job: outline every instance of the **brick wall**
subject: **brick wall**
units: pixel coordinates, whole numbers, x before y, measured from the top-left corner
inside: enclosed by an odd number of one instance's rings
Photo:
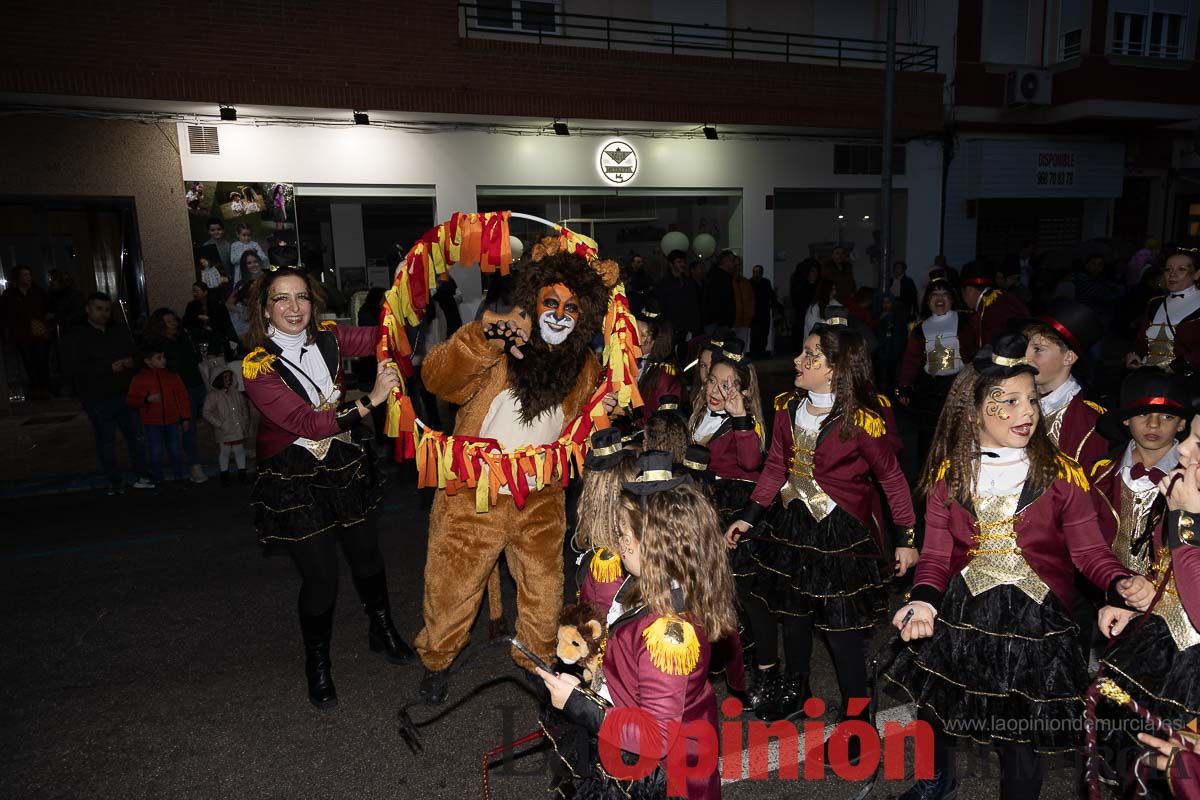
[[[457,6],[450,0],[348,3],[337,0],[216,0],[212,2],[139,0],[107,4],[9,0],[0,37],[0,87],[17,92],[331,108],[732,124],[782,125],[877,130],[881,123],[883,73],[879,70],[722,59],[460,38]],[[900,72],[897,82],[897,126],[902,131],[934,131],[942,126],[942,76]]]

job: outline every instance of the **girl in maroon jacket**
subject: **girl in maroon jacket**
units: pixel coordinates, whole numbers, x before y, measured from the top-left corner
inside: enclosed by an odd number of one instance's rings
[[[954,382],[936,435],[923,488],[927,498],[925,542],[909,602],[894,617],[902,640],[915,643],[902,650],[884,677],[917,705],[920,717],[935,728],[934,778],[917,782],[902,798],[928,800],[952,796],[957,787],[947,749],[947,733],[1000,745],[1002,798],[1037,799],[1041,788],[1041,753],[1075,749],[1081,742],[1082,693],[1087,684],[1087,668],[1068,609],[1072,607],[1075,567],[1095,584],[1132,603],[1147,605],[1153,590],[1143,577],[1133,576],[1115,559],[1099,532],[1086,478],[1077,463],[1057,451],[1042,426],[1034,368],[1024,359],[1027,342],[1020,334],[1005,334],[980,351]]]
[[[636,314],[640,343],[643,355],[639,370],[638,388],[644,404],[638,412],[638,419],[643,423],[657,410],[664,397],[669,395],[678,398],[683,395],[683,388],[674,359],[673,329],[670,321],[660,314],[655,303],[646,306]]]
[[[310,700],[316,708],[330,708],[338,702],[330,671],[329,649],[338,569],[338,544],[344,552],[369,620],[369,648],[400,664],[416,655],[398,635],[391,617],[384,567],[375,526],[364,520],[381,499],[381,485],[362,447],[351,438],[351,430],[398,386],[398,372],[390,361],[380,361],[375,384],[367,395],[352,402],[343,398],[341,359],[374,354],[376,331],[317,321],[322,308],[320,292],[307,273],[282,267],[260,279],[251,289],[249,342],[255,349],[242,361],[246,392],[261,414],[257,438],[258,472],[250,497],[260,543],[283,543],[302,575],[299,608],[306,658],[305,666]]]
[[[687,425],[692,443],[706,446],[710,453],[709,470],[716,479],[712,487],[714,496],[723,524],[727,525],[744,506],[754,488],[763,462],[765,446],[764,432],[760,421],[762,408],[757,375],[745,354],[745,344],[739,339],[730,337],[715,345],[706,383],[703,388],[704,404],[695,408]]]
[[[727,546],[737,549],[735,560],[740,597],[756,648],[757,669],[750,669],[750,698],[760,719],[774,720],[796,715],[806,698],[814,627],[824,630],[834,661],[844,706],[853,698],[868,696],[865,645],[871,629],[882,620],[887,608],[885,576],[893,562],[893,552],[884,546],[880,496],[866,476],[871,473],[885,492],[898,532],[894,557],[897,572],[902,575],[918,558],[912,542],[913,511],[910,490],[898,465],[894,445],[886,434],[884,411],[870,381],[871,364],[861,335],[852,331],[844,319],[832,319],[816,325],[795,362],[797,392],[776,415],[771,447],[762,475],[739,520],[727,527]],[[755,538],[740,541],[778,496],[783,502],[755,531]],[[778,668],[776,626],[783,622],[786,674]]]
[[[1150,578],[1156,589],[1166,584],[1147,618],[1140,618],[1127,609],[1108,605],[1100,611],[1100,632],[1117,640],[1101,660],[1102,674],[1154,715],[1180,729],[1200,716],[1200,415],[1193,415],[1188,436],[1178,447],[1179,465],[1160,481],[1160,491],[1165,495],[1167,508],[1162,525],[1154,530]],[[1124,725],[1112,726],[1124,736],[1125,751],[1109,752],[1116,767],[1131,765],[1127,749],[1137,746],[1132,737],[1137,731],[1154,732],[1131,724],[1129,712],[1117,713]],[[1195,782],[1200,775],[1190,775],[1195,795]]]
[[[683,780],[660,767],[635,788],[597,771],[577,793],[579,797],[683,796],[691,800],[717,800],[721,796],[716,757],[717,703],[707,675],[712,641],[736,631],[732,580],[722,546],[717,515],[701,490],[686,475],[674,476],[670,456],[661,452],[643,455],[638,461],[638,478],[626,484],[620,503],[620,557],[632,577],[617,598],[624,611],[609,625],[602,664],[603,687],[597,691],[581,691],[575,677],[538,671],[548,689],[554,706],[563,710],[566,717],[599,738],[624,752],[651,758],[681,759],[695,773]],[[703,740],[680,732],[679,724],[705,722],[715,734],[702,754]],[[648,716],[648,726],[605,721],[608,715],[634,708]],[[696,770],[701,758],[712,764],[711,771]],[[603,765],[611,772],[612,762]]]

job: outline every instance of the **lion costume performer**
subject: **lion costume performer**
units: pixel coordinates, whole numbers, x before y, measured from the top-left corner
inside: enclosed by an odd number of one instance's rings
[[[426,355],[421,374],[427,389],[448,402],[459,405],[453,436],[493,439],[506,451],[554,442],[590,400],[597,387],[601,368],[590,347],[605,318],[610,290],[618,278],[611,262],[596,262],[594,267],[584,258],[559,247],[559,240],[549,236],[532,249],[532,261],[519,271],[514,299],[518,310],[509,321],[491,317],[465,326]],[[420,692],[428,702],[442,703],[447,695],[450,664],[466,645],[492,569],[503,552],[518,589],[517,638],[545,661],[553,658],[563,594],[563,539],[566,527],[564,491],[560,482],[550,481],[540,490],[529,492],[522,509],[504,489],[492,509],[479,514],[473,492],[437,493],[430,520],[423,606],[425,626],[414,643],[426,669]],[[514,651],[518,663],[531,668],[524,657]]]

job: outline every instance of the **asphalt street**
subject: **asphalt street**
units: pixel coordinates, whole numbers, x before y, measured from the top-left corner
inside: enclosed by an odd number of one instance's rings
[[[286,556],[264,557],[253,537],[245,487],[223,487],[212,481],[202,486],[112,497],[94,491],[8,500],[0,505],[0,568],[6,612],[1,619],[0,796],[15,798],[472,798],[483,797],[483,754],[536,728],[536,705],[505,650],[483,645],[452,683],[450,704],[421,729],[424,752],[411,754],[397,734],[396,708],[415,695],[422,667],[389,665],[367,651],[366,622],[343,564],[332,654],[340,706],[320,713],[307,704],[295,604],[298,580]],[[414,488],[393,476],[379,520],[398,626],[409,639],[418,631],[427,517]],[[491,773],[491,796],[497,800],[546,797],[548,752],[534,743],[508,764],[498,760]],[[853,798],[861,785],[830,781],[744,781],[725,785],[725,798]],[[816,648],[813,690],[836,706],[837,686],[824,649]],[[1043,797],[1073,797],[1071,769],[1053,772]],[[995,783],[986,779],[968,781],[959,797],[995,797]],[[906,784],[884,781],[871,796],[894,797]],[[486,643],[486,620],[479,620],[472,641]],[[506,580],[506,602],[512,617],[515,588]],[[427,708],[412,713],[421,724],[433,715]],[[908,713],[886,701],[892,719]]]

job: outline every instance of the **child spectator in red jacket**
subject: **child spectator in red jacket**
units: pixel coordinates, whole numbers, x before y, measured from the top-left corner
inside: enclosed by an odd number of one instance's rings
[[[150,342],[143,346],[143,369],[132,380],[127,398],[128,405],[138,411],[146,436],[152,481],[156,484],[164,481],[162,455],[165,444],[177,481],[183,481],[184,469],[181,447],[181,435],[191,423],[191,416],[189,396],[180,376],[166,369],[165,345],[155,342]]]

